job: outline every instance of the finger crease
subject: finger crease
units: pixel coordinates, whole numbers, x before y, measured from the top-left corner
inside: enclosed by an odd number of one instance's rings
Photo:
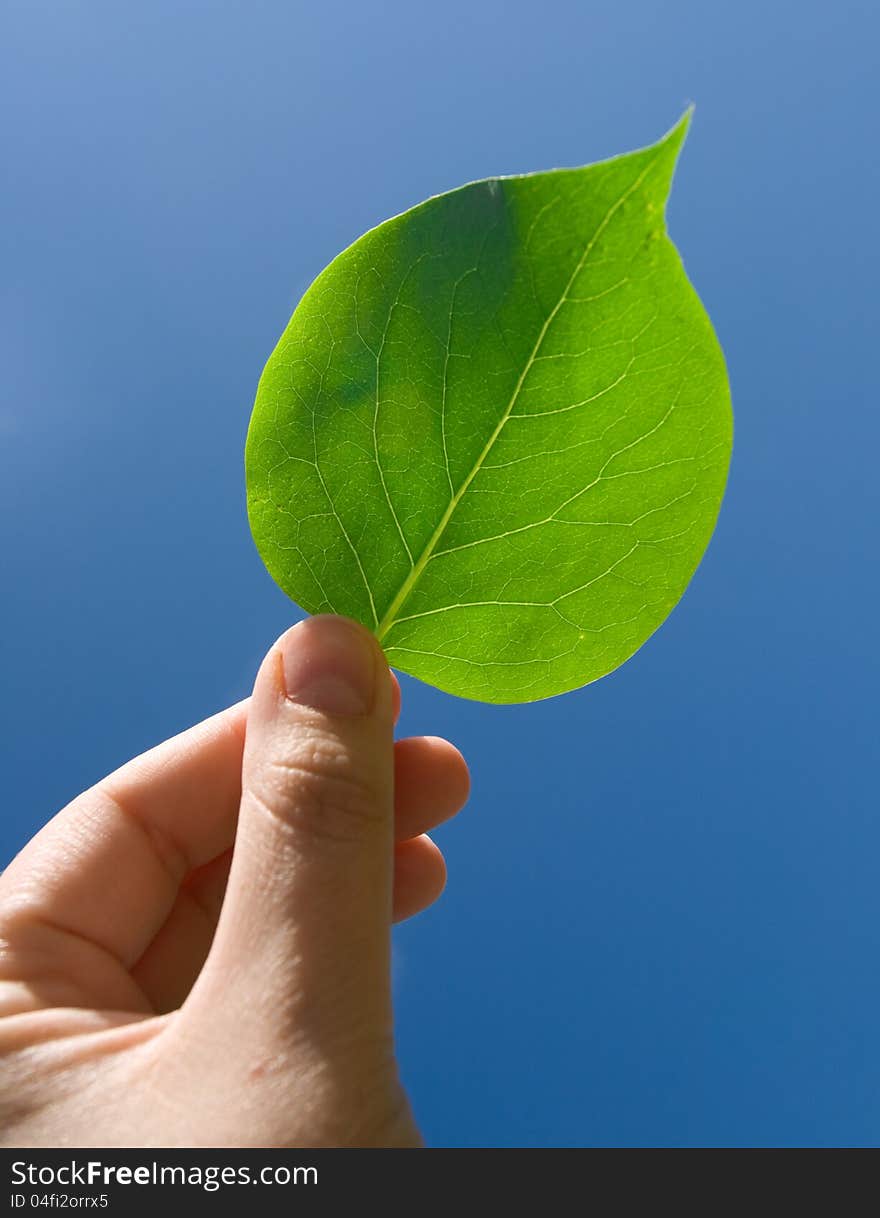
[[[97,790],[100,796],[108,801],[125,821],[139,830],[148,843],[152,852],[166,873],[173,888],[178,888],[185,875],[194,867],[182,846],[168,834],[161,830],[147,818],[138,813],[134,808],[105,786],[99,784]]]

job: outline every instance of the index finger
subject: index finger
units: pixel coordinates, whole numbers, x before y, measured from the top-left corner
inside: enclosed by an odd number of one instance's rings
[[[0,919],[14,946],[16,925],[42,925],[50,932],[72,935],[101,947],[127,969],[140,957],[171,911],[183,875],[222,853],[233,840],[241,792],[241,768],[249,698],[221,712],[134,759],[73,800],[38,833],[0,877]]]

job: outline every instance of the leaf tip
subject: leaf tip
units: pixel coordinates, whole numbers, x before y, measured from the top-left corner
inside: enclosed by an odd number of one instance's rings
[[[658,202],[665,203],[671,187],[672,179],[681,149],[688,133],[694,109],[692,102],[678,120],[649,150],[654,158],[654,169],[652,175],[658,195]]]
[[[656,145],[658,149],[662,148],[667,149],[674,154],[678,153],[687,136],[695,108],[695,104],[691,102],[674,125],[661,138]]]

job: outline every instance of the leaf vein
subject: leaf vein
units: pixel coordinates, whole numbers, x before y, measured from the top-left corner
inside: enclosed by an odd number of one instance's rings
[[[613,217],[626,200],[638,189],[652,167],[653,162],[649,162],[628,187],[609,208],[586,245],[557,302],[542,325],[530,354],[519,376],[508,404],[470,471],[449,503],[431,537],[376,628],[377,639],[381,642],[395,622],[397,613],[407,599],[429,561],[451,518],[473,480],[479,472],[514,409],[524,384],[554,320],[567,300],[568,294],[587,263],[590,254]]]

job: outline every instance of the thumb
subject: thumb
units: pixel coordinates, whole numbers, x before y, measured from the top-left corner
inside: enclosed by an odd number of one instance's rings
[[[225,901],[211,952],[187,1006],[194,1012],[207,1006],[211,1024],[222,1033],[233,1028],[234,1042],[273,1055],[295,1043],[315,1048],[323,1058],[363,1044],[391,1052],[390,960],[393,870],[393,723],[392,682],[385,658],[372,634],[346,618],[312,617],[288,630],[271,649],[259,670],[248,718],[239,822]]]

